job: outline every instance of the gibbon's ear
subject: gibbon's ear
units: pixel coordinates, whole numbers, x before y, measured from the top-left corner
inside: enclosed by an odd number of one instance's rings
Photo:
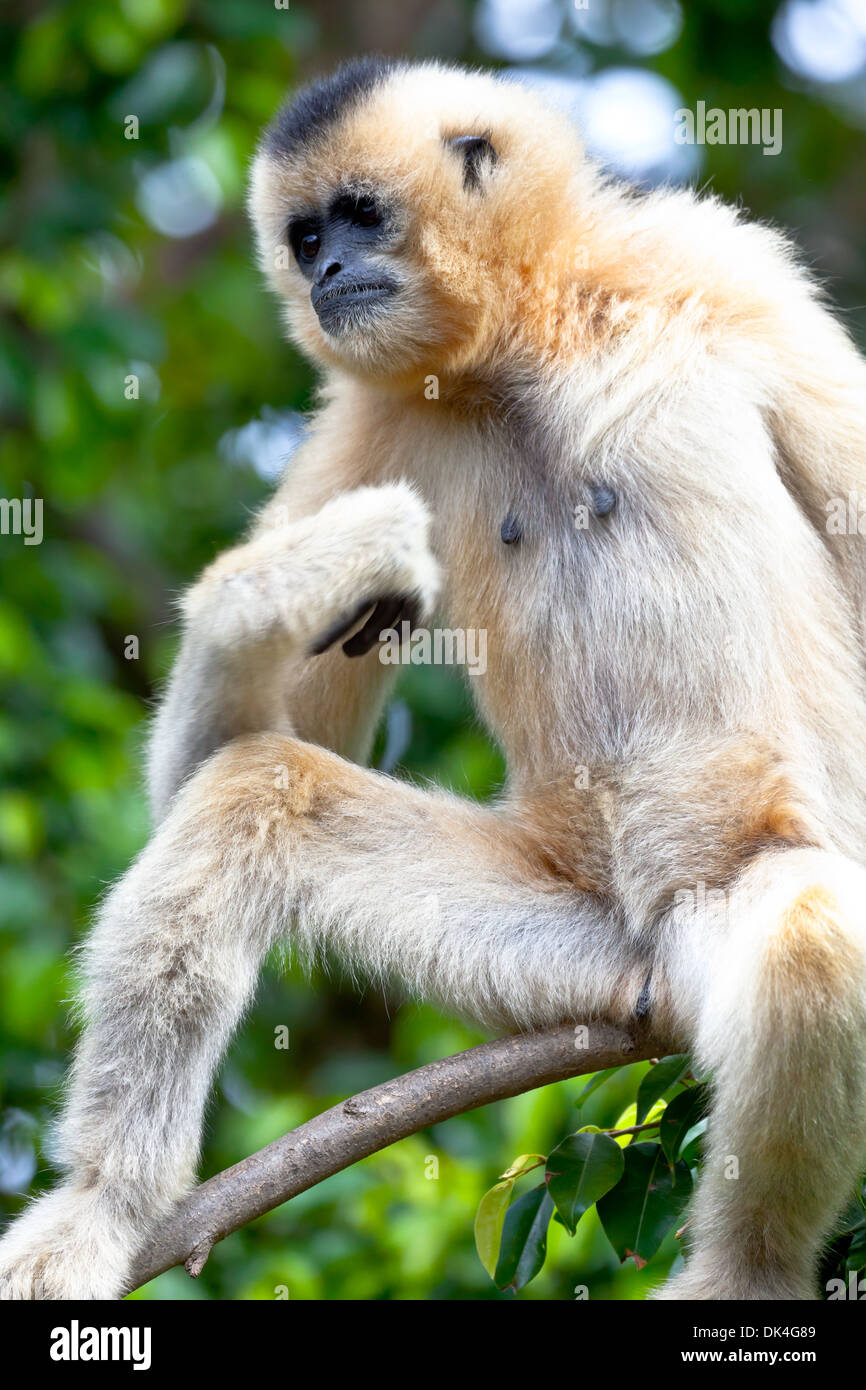
[[[486,136],[474,135],[463,135],[449,138],[445,142],[448,147],[462,158],[464,167],[463,188],[481,190],[481,168],[485,161],[491,165],[497,162],[498,156],[490,141]]]

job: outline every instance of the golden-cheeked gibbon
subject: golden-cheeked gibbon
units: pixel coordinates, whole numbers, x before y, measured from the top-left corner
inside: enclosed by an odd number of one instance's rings
[[[58,1134],[66,1180],[23,1212],[0,1241],[0,1289],[6,1298],[116,1298],[128,1288],[135,1253],[194,1180],[203,1114],[215,1069],[252,996],[264,956],[280,940],[310,956],[326,948],[368,975],[498,1030],[603,1019],[628,1027],[638,1009],[671,1050],[689,1051],[714,1080],[705,1168],[692,1207],[687,1265],[656,1294],[669,1299],[813,1299],[820,1249],[866,1158],[866,552],[861,536],[827,528],[829,502],[866,486],[866,367],[783,236],[689,190],[638,193],[600,175],[567,119],[513,81],[455,67],[362,60],[298,94],[266,131],[255,159],[249,200],[261,261],[293,340],[323,371],[318,409],[285,478],[243,542],[214,561],[182,599],[183,643],[153,728],[148,765],[154,824],[151,842],[104,902],[84,953],[81,1036]],[[480,716],[507,756],[507,784],[492,806],[408,784],[364,767],[396,667],[379,660],[379,633],[436,615],[450,628],[486,632],[487,669],[470,682]],[[725,1177],[726,1156],[737,1155],[739,1180]]]

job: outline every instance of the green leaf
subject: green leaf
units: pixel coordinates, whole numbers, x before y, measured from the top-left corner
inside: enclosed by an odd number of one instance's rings
[[[628,1105],[611,1128],[615,1130],[631,1129],[637,1125],[637,1101]],[[666,1101],[658,1100],[653,1106],[646,1118],[645,1123],[649,1124],[659,1120],[664,1112],[666,1105]],[[615,1137],[615,1142],[622,1148],[628,1147],[632,1143],[636,1136],[632,1134],[622,1134]]]
[[[692,1191],[691,1174],[686,1164],[680,1162],[672,1169],[667,1165],[660,1143],[640,1143],[623,1150],[624,1172],[619,1183],[598,1202],[597,1210],[606,1234],[621,1261],[633,1255],[639,1268],[655,1254],[665,1236],[681,1215]]]
[[[494,1277],[495,1285],[501,1290],[510,1289],[516,1292],[530,1282],[542,1268],[546,1254],[547,1231],[554,1208],[554,1203],[547,1190],[546,1183],[541,1183],[509,1207],[504,1223],[500,1254]]]
[[[474,1226],[476,1248],[481,1262],[491,1279],[495,1276],[499,1253],[502,1230],[513,1188],[513,1180],[508,1180],[497,1184],[483,1195],[477,1211]]]
[[[708,1118],[705,1117],[689,1130],[683,1142],[679,1157],[689,1168],[693,1168],[701,1159],[704,1136],[709,1123]]]
[[[546,1174],[548,1190],[567,1229],[574,1235],[577,1223],[586,1210],[619,1181],[624,1169],[623,1152],[617,1143],[607,1135],[589,1130],[570,1135],[552,1151],[548,1160]]]
[[[682,1144],[691,1129],[706,1115],[709,1102],[709,1089],[706,1084],[702,1083],[687,1089],[677,1096],[668,1104],[661,1121],[659,1136],[665,1154],[669,1162],[673,1162],[679,1157]]]
[[[580,1109],[591,1094],[609,1079],[609,1078],[622,1069],[621,1067],[614,1067],[595,1073],[584,1087],[574,1102],[575,1107]]]
[[[853,1271],[858,1273],[866,1271],[866,1229],[859,1227],[854,1232],[850,1241],[845,1261],[845,1267],[846,1273]]]
[[[491,1278],[495,1276],[503,1224],[515,1183],[521,1176],[544,1163],[544,1156],[539,1154],[524,1154],[516,1158],[502,1175],[499,1182],[484,1194],[477,1210],[474,1227],[475,1241],[481,1263]]]
[[[637,1095],[637,1115],[635,1123],[641,1124],[655,1102],[667,1094],[681,1079],[689,1069],[690,1060],[687,1054],[667,1056],[648,1071],[641,1081]]]

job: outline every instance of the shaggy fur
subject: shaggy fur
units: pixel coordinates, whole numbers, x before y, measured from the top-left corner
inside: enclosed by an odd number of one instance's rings
[[[118,1296],[136,1248],[194,1179],[201,1118],[214,1068],[252,993],[261,959],[275,940],[339,950],[351,965],[497,1027],[633,1016],[639,997],[657,1033],[716,1073],[707,1170],[693,1208],[694,1253],[665,1298],[814,1298],[817,1253],[866,1156],[866,982],[864,541],[827,533],[826,503],[866,483],[866,369],[781,236],[691,192],[635,193],[601,180],[569,126],[525,91],[489,76],[429,64],[396,68],[353,86],[342,105],[320,89],[274,127],[309,132],[309,112],[325,112],[313,139],[267,139],[254,162],[251,202],[263,267],[282,302],[292,338],[326,370],[320,409],[290,473],[244,544],[215,562],[184,600],[184,644],[153,734],[149,775],[158,827],[148,848],[106,901],[86,951],[83,1032],[61,1130],[68,1182],[32,1206],[0,1242],[0,1279],[6,1297]],[[369,597],[413,592],[450,627],[487,629],[488,671],[471,682],[482,716],[508,756],[508,782],[498,805],[487,809],[362,770],[392,670],[368,656],[306,655],[315,638]],[[289,220],[344,194],[375,197],[388,213],[374,263],[398,283],[397,295],[335,337],[324,334],[285,242]],[[467,180],[460,136],[484,136],[493,150]],[[505,517],[520,520],[519,543],[501,543]]]

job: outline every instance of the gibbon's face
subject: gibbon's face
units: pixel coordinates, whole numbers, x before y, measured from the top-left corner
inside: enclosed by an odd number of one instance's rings
[[[522,88],[487,75],[432,64],[412,65],[360,60],[300,93],[266,130],[254,163],[250,199],[262,266],[284,304],[289,334],[315,360],[379,378],[399,380],[464,366],[485,355],[501,329],[506,303],[527,289],[527,266],[555,242],[550,225],[566,225],[582,151],[572,129]]]

